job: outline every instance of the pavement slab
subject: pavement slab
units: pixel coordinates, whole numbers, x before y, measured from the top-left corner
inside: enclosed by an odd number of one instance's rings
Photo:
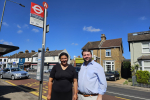
[[[7,84],[4,80],[3,82],[0,78],[0,100],[38,100],[38,97],[33,95],[33,94],[28,93],[28,92],[21,89],[16,86],[14,86],[10,84]]]

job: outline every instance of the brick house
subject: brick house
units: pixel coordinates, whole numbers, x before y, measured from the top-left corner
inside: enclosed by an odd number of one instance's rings
[[[97,62],[102,65],[105,71],[113,70],[117,70],[117,71],[121,72],[121,66],[123,59],[123,51],[122,38],[107,40],[106,41],[106,37],[105,34],[101,34],[101,40],[99,41],[89,42],[81,49],[90,49],[92,52],[92,56],[96,62]]]

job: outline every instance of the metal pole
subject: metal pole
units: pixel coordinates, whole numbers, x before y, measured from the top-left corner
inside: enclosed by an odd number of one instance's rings
[[[6,0],[5,0],[3,10],[1,19],[0,30],[1,32],[2,22],[4,13],[6,2]]]
[[[42,100],[42,95],[43,81],[43,70],[44,64],[44,60],[45,54],[44,56],[45,52],[45,45],[46,31],[46,22],[47,12],[46,14],[47,10],[48,9],[43,10],[45,11],[44,14],[44,26],[43,35],[42,48],[41,62],[41,79],[39,87],[39,100]]]

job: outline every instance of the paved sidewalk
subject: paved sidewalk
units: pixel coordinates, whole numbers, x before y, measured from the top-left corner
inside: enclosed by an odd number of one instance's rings
[[[122,84],[127,80],[122,78],[120,80],[112,81],[107,81],[107,83],[111,83],[118,84]]]
[[[0,79],[0,100],[38,100],[38,97],[32,94],[28,93],[28,92],[21,89],[15,86],[13,86],[7,83]]]
[[[111,86],[121,87],[122,89],[122,87],[134,90],[142,91],[146,92],[150,92],[150,88],[139,87],[135,86],[125,85],[122,84],[127,80],[122,78],[120,80],[114,81],[107,81],[107,84]]]

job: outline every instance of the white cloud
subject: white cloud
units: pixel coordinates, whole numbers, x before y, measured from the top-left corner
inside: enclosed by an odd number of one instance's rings
[[[26,24],[25,23],[23,27],[25,28],[29,28],[30,27]]]
[[[19,34],[23,32],[22,30],[18,30],[17,33]]]
[[[3,42],[3,44],[9,45],[13,45],[13,43],[11,42]]]
[[[0,42],[1,43],[5,40],[1,39]]]
[[[33,27],[32,31],[37,32],[39,32],[39,30],[34,28]]]
[[[73,43],[70,45],[79,45],[77,43]]]
[[[16,26],[19,28],[21,28],[21,26],[19,25]]]
[[[2,39],[1,38],[0,43],[7,45],[14,45],[12,44],[14,43],[5,41]]]
[[[102,30],[98,28],[99,29],[94,28],[91,26],[88,27],[84,26],[83,30],[86,31],[93,32],[97,32],[102,31]]]
[[[28,42],[31,40],[27,39]]]
[[[138,18],[141,20],[146,20],[147,19],[144,15],[143,17]]]
[[[5,26],[10,26],[5,22],[1,23]]]

